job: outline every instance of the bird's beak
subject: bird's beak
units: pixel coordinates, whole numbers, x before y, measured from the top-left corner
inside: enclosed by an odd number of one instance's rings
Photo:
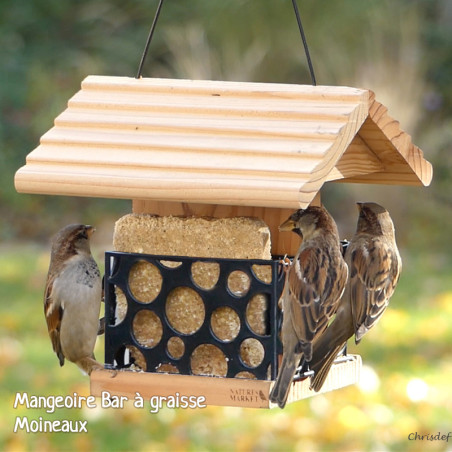
[[[90,237],[91,239],[91,237],[96,230],[93,226],[89,225],[86,226],[86,231],[89,239]]]
[[[364,203],[360,202],[355,203],[357,204],[359,212],[361,212],[362,208],[362,207]]]
[[[295,229],[296,225],[294,221],[290,218],[287,220],[279,226],[279,231],[285,232],[286,231],[292,231]]]

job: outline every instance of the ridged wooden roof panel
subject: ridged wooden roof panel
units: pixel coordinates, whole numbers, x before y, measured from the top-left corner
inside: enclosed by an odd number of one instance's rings
[[[55,119],[55,126],[42,136],[40,145],[28,155],[26,165],[17,172],[15,181],[18,192],[121,198],[266,207],[303,207],[310,203],[325,181],[357,178],[385,172],[388,166],[387,149],[379,143],[381,136],[373,137],[372,124],[368,122],[371,92],[357,88],[227,82],[90,76],[83,81],[81,90],[69,100],[67,109]],[[390,138],[389,153],[394,153],[406,163],[409,153],[401,157]],[[402,168],[413,180],[413,168]],[[371,149],[375,143],[378,153]],[[357,136],[362,128],[362,137]]]

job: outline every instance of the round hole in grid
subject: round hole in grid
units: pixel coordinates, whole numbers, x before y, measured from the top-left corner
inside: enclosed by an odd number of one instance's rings
[[[201,344],[192,352],[190,363],[192,374],[197,375],[220,376],[225,377],[227,374],[228,366],[226,357],[222,351],[217,347],[211,344]]]
[[[161,363],[156,367],[155,371],[159,373],[178,374],[180,373],[178,368],[174,365],[169,363]]]
[[[174,359],[179,359],[184,355],[185,351],[185,345],[183,341],[180,337],[174,336],[168,340],[167,345],[167,351],[170,356]]]
[[[191,270],[193,282],[200,288],[205,290],[209,290],[213,288],[217,283],[219,278],[220,272],[220,267],[218,263],[214,262],[209,262],[197,261],[191,264]]]
[[[252,270],[257,279],[269,285],[272,281],[272,267],[269,265],[263,265],[253,264],[252,266]]]
[[[165,267],[170,268],[177,268],[182,265],[182,262],[178,261],[166,260],[162,260],[158,261]]]
[[[246,319],[249,327],[255,334],[264,335],[270,335],[269,326],[270,321],[269,318],[269,299],[268,294],[261,293],[257,293],[251,298],[247,304],[246,311]]]
[[[135,299],[143,303],[152,303],[161,291],[162,283],[162,276],[158,268],[154,265],[146,261],[140,260],[135,263],[130,270],[128,279],[130,291]]]
[[[261,343],[257,339],[253,338],[248,338],[243,341],[240,346],[240,356],[243,363],[247,366],[251,368],[255,368],[261,364],[264,358],[265,353],[264,348]]]
[[[146,361],[144,356],[141,352],[136,346],[130,345],[125,345],[118,350],[115,355],[115,360],[119,368],[125,367],[134,370],[139,370],[146,371],[147,367]]]
[[[133,333],[138,343],[144,347],[149,348],[154,348],[160,341],[162,337],[163,331],[161,320],[154,312],[147,310],[141,310],[134,316],[133,323]]]
[[[244,296],[249,290],[251,282],[249,276],[244,272],[239,270],[235,270],[229,274],[227,282],[228,287],[231,293],[237,296]]]
[[[128,306],[126,297],[122,290],[117,286],[114,287],[116,301],[115,314],[115,320],[114,325],[118,325],[123,321],[127,314],[127,310]]]
[[[257,378],[252,372],[246,371],[241,371],[235,375],[235,378],[250,379],[257,379]]]
[[[218,308],[212,313],[210,321],[212,331],[217,338],[221,341],[225,342],[229,342],[235,339],[239,333],[240,329],[240,319],[238,315],[235,310],[229,307],[224,306]]]
[[[166,314],[168,321],[174,330],[180,333],[189,335],[195,333],[203,324],[205,316],[205,309],[204,304],[199,294],[191,288],[180,286],[172,290],[168,295],[165,306]]]

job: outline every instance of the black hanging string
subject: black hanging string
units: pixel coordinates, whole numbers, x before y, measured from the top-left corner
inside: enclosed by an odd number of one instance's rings
[[[160,0],[155,14],[154,18],[146,43],[141,59],[140,63],[136,77],[137,79],[141,78],[143,66],[147,55],[148,51],[156,26],[160,13],[164,0]]]
[[[311,77],[312,85],[316,86],[316,80],[314,71],[311,59],[307,42],[303,28],[296,0],[292,0],[292,2],[299,29],[304,48]]]
[[[311,59],[307,42],[303,28],[300,15],[297,4],[296,0],[292,0],[292,2],[297,22],[302,40],[306,56],[311,78],[312,85],[316,86],[316,80],[314,71]],[[164,0],[160,0],[153,21],[140,62],[136,78],[141,78],[142,74],[142,70],[157,23]]]

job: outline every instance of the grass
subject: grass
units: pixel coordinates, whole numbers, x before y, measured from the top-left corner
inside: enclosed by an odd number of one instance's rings
[[[361,354],[365,365],[361,384],[292,404],[284,410],[258,410],[223,407],[211,407],[195,410],[172,410],[164,408],[157,414],[150,414],[148,408],[138,409],[129,401],[124,409],[58,409],[51,415],[43,409],[12,408],[16,394],[26,392],[30,395],[89,395],[89,382],[71,362],[60,368],[48,338],[42,308],[42,295],[48,263],[48,250],[33,246],[0,247],[0,381],[3,389],[0,404],[0,450],[11,451],[109,450],[114,451],[250,451],[387,450],[391,451],[452,450],[452,441],[408,441],[408,434],[447,434],[452,428],[452,393],[450,382],[452,371],[452,296],[451,263],[446,263],[433,271],[425,259],[406,258],[403,277],[389,309],[379,324],[358,347],[351,344],[348,350]],[[15,418],[25,416],[32,419],[66,419],[87,421],[89,433],[13,433]],[[100,360],[103,354],[102,341],[97,341],[96,354]]]

